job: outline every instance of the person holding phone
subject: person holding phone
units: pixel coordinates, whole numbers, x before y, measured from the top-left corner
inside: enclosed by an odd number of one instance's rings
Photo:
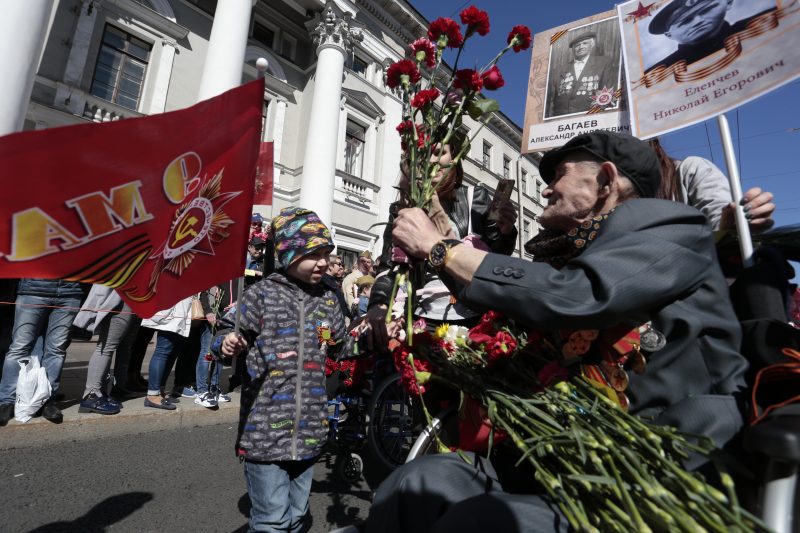
[[[444,146],[440,157],[438,148],[434,148],[432,158],[437,158],[441,169],[433,182],[439,184],[428,215],[448,238],[455,242],[463,242],[488,251],[509,255],[514,251],[517,237],[516,219],[517,213],[507,194],[500,194],[497,202],[493,202],[489,192],[483,185],[463,186],[463,169],[460,161],[453,163],[453,158],[461,149],[466,139],[455,135],[452,144]],[[417,290],[418,305],[414,312],[415,318],[423,318],[430,323],[469,324],[478,318],[478,314],[453,297],[434,269],[426,265],[425,285]],[[373,350],[386,351],[388,344],[385,319],[393,285],[393,276],[379,273],[370,295],[367,318],[371,326],[370,339]],[[399,184],[400,198],[390,206],[390,218],[383,239],[383,251],[380,262],[384,272],[393,265],[391,228],[396,213],[406,205],[409,188],[408,181],[404,172]]]

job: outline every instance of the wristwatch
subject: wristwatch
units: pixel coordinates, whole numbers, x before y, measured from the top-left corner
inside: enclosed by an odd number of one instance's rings
[[[450,249],[457,245],[462,244],[461,240],[453,239],[445,239],[434,244],[429,253],[428,258],[428,263],[433,267],[438,270],[444,267],[447,260],[447,257]]]

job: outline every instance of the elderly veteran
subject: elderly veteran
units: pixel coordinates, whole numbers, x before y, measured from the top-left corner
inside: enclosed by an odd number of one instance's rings
[[[593,32],[586,32],[578,35],[570,40],[571,58],[565,65],[557,65],[558,69],[552,73],[548,93],[547,117],[551,117],[589,111],[593,104],[592,97],[605,88],[616,89],[618,75],[614,70],[614,65],[610,58],[600,54],[597,45],[597,35]]]
[[[566,329],[600,329],[648,324],[661,338],[647,355],[647,369],[641,376],[631,373],[627,390],[631,413],[651,417],[654,423],[671,425],[687,432],[711,437],[717,445],[724,446],[744,424],[736,397],[745,385],[746,360],[738,353],[741,332],[729,300],[727,287],[716,261],[712,233],[704,216],[698,210],[675,202],[653,199],[661,179],[656,153],[644,142],[621,134],[599,131],[575,137],[561,148],[545,154],[539,169],[548,186],[542,194],[549,201],[539,221],[544,229],[534,240],[535,262],[485,252],[442,239],[424,213],[413,208],[401,211],[394,223],[393,238],[409,255],[427,259],[446,276],[450,276],[457,294],[472,307],[495,309],[527,326],[546,331]],[[533,472],[515,464],[517,457],[511,447],[497,446],[487,458],[476,455],[471,465],[454,454],[424,456],[395,471],[378,489],[367,524],[367,531],[566,531],[567,523],[532,483]],[[696,456],[686,466],[696,469],[704,460]]]

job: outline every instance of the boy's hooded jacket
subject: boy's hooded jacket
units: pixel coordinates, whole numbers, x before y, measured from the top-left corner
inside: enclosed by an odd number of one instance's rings
[[[324,369],[326,354],[342,350],[346,337],[344,320],[334,292],[322,284],[308,285],[288,277],[283,272],[276,272],[250,287],[243,296],[241,307],[241,331],[250,346],[246,355],[247,371],[243,385],[239,429],[236,447],[238,456],[251,461],[279,461],[311,459],[317,456],[326,442],[328,431]],[[213,351],[218,354],[222,339],[227,332],[222,331],[213,344]]]

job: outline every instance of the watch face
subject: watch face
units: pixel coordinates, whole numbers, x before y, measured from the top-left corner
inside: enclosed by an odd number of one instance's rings
[[[439,267],[443,265],[445,261],[447,254],[448,248],[445,243],[441,242],[437,242],[432,248],[429,255],[429,260],[431,264],[435,267]]]

